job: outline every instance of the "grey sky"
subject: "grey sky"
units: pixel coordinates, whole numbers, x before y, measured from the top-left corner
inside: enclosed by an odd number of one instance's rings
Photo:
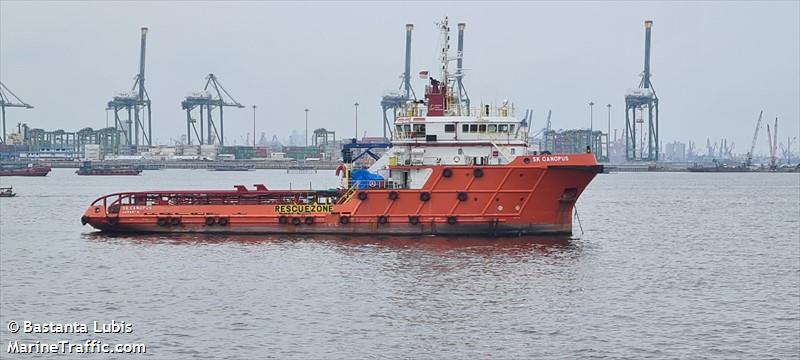
[[[359,101],[359,128],[377,136],[381,130],[380,95],[399,86],[404,48],[404,24],[414,22],[412,75],[423,69],[436,70],[435,49],[439,38],[433,23],[447,14],[453,24],[466,21],[465,49],[466,85],[474,104],[508,98],[519,108],[535,109],[534,126],[541,126],[548,108],[553,110],[554,128],[589,127],[588,101],[595,100],[595,123],[606,129],[606,103],[612,103],[612,128],[624,127],[623,96],[627,89],[638,85],[643,59],[643,20],[654,19],[652,61],[653,82],[661,100],[661,134],[662,142],[695,140],[703,150],[706,137],[735,141],[737,153],[748,148],[759,109],[771,122],[779,115],[780,138],[799,135],[800,125],[800,1],[767,2],[556,2],[496,2],[396,3],[340,2],[285,3],[273,2],[32,2],[0,1],[0,79],[35,110],[8,110],[9,127],[23,121],[33,127],[73,129],[105,126],[105,104],[116,92],[129,89],[138,70],[139,27],[148,25],[147,88],[153,102],[154,136],[160,144],[185,133],[185,113],[179,108],[182,98],[203,85],[206,74],[212,71],[237,100],[247,105],[258,104],[259,132],[285,137],[293,129],[302,129],[303,108],[310,108],[310,129],[323,126],[337,130],[338,135],[353,136],[353,101]],[[230,145],[252,130],[251,108],[226,111],[226,137]],[[758,152],[766,152],[766,136],[760,135]],[[413,77],[419,95],[423,81]]]

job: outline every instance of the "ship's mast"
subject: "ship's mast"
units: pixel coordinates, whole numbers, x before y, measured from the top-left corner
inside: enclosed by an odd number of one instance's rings
[[[441,68],[440,79],[442,83],[446,86],[448,85],[448,63],[449,41],[449,34],[450,30],[447,16],[442,21],[437,23],[438,28],[439,27],[441,36],[440,43],[440,56]]]

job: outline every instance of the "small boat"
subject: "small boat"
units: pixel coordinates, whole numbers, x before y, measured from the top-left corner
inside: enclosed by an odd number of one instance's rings
[[[215,171],[249,171],[255,168],[255,164],[233,164],[221,163],[223,164],[218,164],[212,167],[210,170]]]
[[[317,173],[316,168],[312,165],[304,161],[298,161],[296,164],[288,166],[287,169],[287,173],[296,173],[300,174],[305,173]]]
[[[13,187],[0,187],[0,197],[13,197],[16,195],[13,191]]]
[[[38,166],[33,164],[17,163],[9,163],[5,164],[0,164],[0,176],[46,176],[51,170],[51,168],[46,166]]]
[[[84,162],[76,172],[79,175],[90,175],[109,176],[130,175],[128,176],[139,175],[142,171],[140,168],[129,165],[94,165],[90,162]]]

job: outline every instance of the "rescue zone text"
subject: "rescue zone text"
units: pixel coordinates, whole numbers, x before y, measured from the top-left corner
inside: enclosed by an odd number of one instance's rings
[[[275,212],[279,214],[287,214],[310,213],[329,213],[333,211],[333,204],[306,204],[304,205],[275,205]]]

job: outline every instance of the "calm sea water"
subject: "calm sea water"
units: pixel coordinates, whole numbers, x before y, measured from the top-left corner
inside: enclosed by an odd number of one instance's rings
[[[123,358],[185,359],[336,358],[800,358],[800,174],[623,173],[598,176],[577,204],[584,233],[577,226],[574,238],[484,239],[317,237],[106,236],[80,225],[79,219],[87,205],[100,194],[128,190],[198,188],[228,188],[236,184],[264,183],[269,187],[317,188],[337,186],[332,172],[297,175],[265,170],[242,173],[193,170],[149,171],[138,177],[78,177],[69,169],[56,169],[46,178],[0,178],[2,186],[13,185],[19,197],[0,200],[0,359],[24,357],[5,353],[9,340],[22,342],[97,339],[105,343],[145,343],[148,353]],[[6,328],[9,321],[106,323],[115,320],[133,324],[132,334],[13,334]],[[101,354],[83,358],[110,358]]]

